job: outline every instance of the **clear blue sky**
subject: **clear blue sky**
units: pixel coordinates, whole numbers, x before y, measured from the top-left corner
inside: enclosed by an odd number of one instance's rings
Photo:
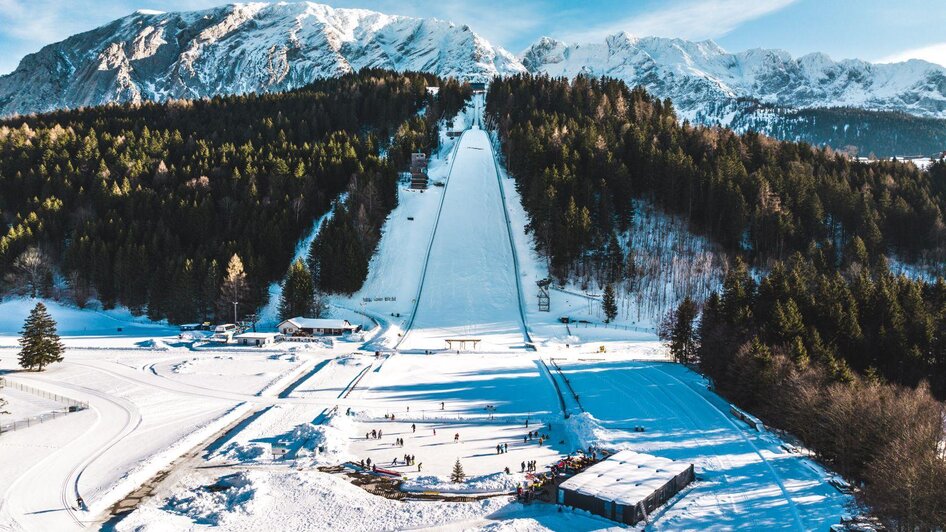
[[[543,34],[572,42],[591,41],[622,30],[637,35],[671,36],[697,40],[713,39],[730,52],[756,47],[781,48],[797,55],[820,50],[836,59],[856,57],[876,61],[918,57],[946,65],[946,4],[941,0],[530,0],[336,0],[325,2],[338,7],[360,7],[395,14],[436,17],[468,25],[495,44],[517,53]],[[227,2],[217,0],[0,0],[0,73],[10,72],[24,55],[77,32],[90,29],[142,8],[170,11],[208,8]]]

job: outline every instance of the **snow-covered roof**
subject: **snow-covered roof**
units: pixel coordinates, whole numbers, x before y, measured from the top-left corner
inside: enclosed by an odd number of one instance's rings
[[[286,320],[279,325],[280,328],[287,323],[303,329],[338,329],[351,328],[352,326],[347,320],[337,319],[321,319],[297,317]]]
[[[635,506],[691,466],[691,464],[631,451],[621,451],[563,482],[559,488],[628,506]]]
[[[269,332],[246,332],[234,336],[234,338],[259,339],[265,339],[274,338],[279,335],[279,333]]]

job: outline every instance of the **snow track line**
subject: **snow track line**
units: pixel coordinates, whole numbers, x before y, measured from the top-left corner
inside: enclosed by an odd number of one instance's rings
[[[544,359],[540,358],[539,357],[537,366],[539,366],[546,378],[551,381],[559,400],[563,416],[566,419],[570,417],[566,407],[564,397],[558,384],[547,365]]]
[[[523,332],[526,342],[526,349],[534,351],[536,350],[527,325],[523,288],[521,282],[521,274],[518,256],[510,218],[504,187],[502,181],[502,174],[496,154],[493,149],[492,142],[489,143],[491,157],[493,161],[503,208],[504,217],[506,222],[507,233],[512,254],[516,283],[520,317]]]
[[[405,328],[405,332],[394,346],[395,351],[410,333],[418,310],[429,264],[433,244],[435,239],[448,189],[452,180],[451,177],[456,160],[460,145],[464,137],[469,130],[467,128],[455,142],[451,155],[450,167],[447,173],[447,179],[443,189],[441,198],[436,217],[428,244],[427,250],[418,288],[410,318]]]
[[[806,530],[794,500],[786,488],[782,479],[752,440],[744,432],[730,417],[702,395],[678,378],[671,374],[656,366],[651,366],[656,370],[677,382],[691,393],[698,397],[720,415],[740,436],[753,450],[759,457],[767,468],[789,504],[790,509],[793,515],[794,519],[800,530]]]

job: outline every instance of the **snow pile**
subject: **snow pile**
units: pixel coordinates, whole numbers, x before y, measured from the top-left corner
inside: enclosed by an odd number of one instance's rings
[[[283,458],[274,458],[272,451],[273,446],[290,450],[285,458],[294,459],[308,466],[335,465],[355,458],[348,452],[349,434],[354,423],[349,416],[331,415],[321,424],[305,423],[296,425],[287,433],[271,438],[232,442],[220,451],[219,456],[231,462],[248,463],[270,463]]]
[[[224,361],[233,360],[233,356],[215,356],[209,359],[203,358],[192,358],[176,364],[172,366],[171,371],[177,374],[193,374],[200,373],[200,366],[205,365],[206,362],[223,360]]]
[[[243,472],[222,477],[214,485],[199,487],[182,496],[174,496],[168,499],[164,507],[167,511],[190,518],[196,524],[219,526],[226,517],[232,514],[252,515],[262,499],[266,497],[266,483],[258,481],[265,474],[257,472]]]
[[[264,530],[399,530],[429,527],[439,527],[452,523],[462,523],[483,519],[510,505],[507,497],[497,497],[471,503],[432,501],[396,501],[373,495],[337,476],[309,470],[292,471],[271,470],[245,473],[250,482],[249,486],[236,491],[233,496],[225,495],[214,497],[198,489],[174,498],[180,510],[187,509],[186,520],[182,513],[155,499],[145,503],[115,527],[119,531],[205,530],[206,525],[195,523],[192,516],[202,519],[215,519],[220,529],[245,531]],[[254,491],[246,502],[238,501],[238,494]]]
[[[583,412],[571,416],[563,421],[575,447],[583,449],[591,447],[611,446],[612,436],[613,432],[607,429],[589,412]]]
[[[332,415],[321,425],[306,424],[297,426],[291,433],[291,442],[302,442],[296,454],[297,459],[303,459],[311,465],[335,465],[355,458],[348,452],[349,442],[349,435],[352,430],[354,423],[349,416]]]
[[[505,493],[514,491],[525,479],[525,475],[521,473],[506,474],[502,472],[472,477],[461,483],[453,483],[447,478],[433,475],[421,476],[406,479],[401,486],[401,490],[409,492],[418,492],[433,491],[443,493],[470,494],[479,493]]]
[[[142,347],[150,349],[154,351],[167,351],[171,349],[171,347],[161,339],[152,339],[140,343]]]

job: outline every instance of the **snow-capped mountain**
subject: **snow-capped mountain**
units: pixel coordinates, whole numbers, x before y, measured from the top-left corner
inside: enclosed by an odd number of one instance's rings
[[[622,33],[608,37],[601,43],[568,45],[550,38],[542,38],[521,54],[520,59],[528,71],[571,77],[582,73],[594,76],[604,75],[624,80],[631,85],[642,85],[659,98],[671,98],[684,117],[703,122],[720,122],[727,126],[744,107],[737,103],[743,99],[774,106],[791,108],[852,107],[872,110],[899,111],[925,117],[946,118],[946,68],[919,60],[893,64],[874,64],[859,60],[834,61],[824,54],[815,53],[796,58],[781,50],[754,49],[738,53],[728,53],[712,41],[694,42],[677,39],[650,37],[639,38]]]
[[[0,78],[0,116],[107,103],[201,97],[222,94],[287,90],[306,84],[318,78],[339,75],[366,67],[422,71],[448,76],[484,80],[498,74],[504,75],[525,71],[520,62],[511,54],[490,44],[467,27],[439,20],[392,16],[366,10],[340,9],[308,2],[268,4],[235,4],[203,11],[171,13],[140,11],[85,33],[78,34],[25,57],[14,72]]]
[[[555,76],[606,75],[646,87],[654,96],[671,99],[682,117],[698,123],[726,125],[741,130],[752,128],[783,138],[892,154],[941,151],[946,134],[946,68],[918,60],[892,64],[874,64],[859,60],[835,61],[821,53],[794,58],[785,51],[757,49],[731,54],[712,42],[615,34],[598,43],[568,44],[547,37],[539,40],[517,57],[485,40],[467,27],[444,21],[397,16],[356,9],[337,9],[312,2],[267,4],[234,4],[202,11],[167,13],[141,11],[52,45],[25,57],[13,73],[0,77],[0,116],[115,102],[193,98],[235,93],[281,91],[301,86],[321,77],[335,76],[365,67],[420,71],[475,80],[524,72],[543,73]]]

